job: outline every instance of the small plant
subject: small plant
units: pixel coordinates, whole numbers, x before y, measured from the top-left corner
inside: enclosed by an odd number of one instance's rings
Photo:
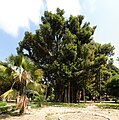
[[[46,100],[44,100],[44,96],[42,95],[39,95],[35,96],[35,101],[38,107],[41,107],[42,103]]]
[[[0,114],[6,113],[12,111],[16,110],[16,104],[14,107],[13,105],[11,106],[7,105],[7,102],[3,101],[0,101]]]
[[[48,95],[47,101],[53,101],[55,97],[54,93],[53,95],[52,93],[49,97]]]
[[[0,101],[0,108],[2,106],[6,106],[7,104],[8,103],[4,101]]]

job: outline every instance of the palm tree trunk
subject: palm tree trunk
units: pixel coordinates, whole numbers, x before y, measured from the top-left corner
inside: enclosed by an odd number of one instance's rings
[[[28,99],[26,95],[22,95],[21,98],[20,103],[21,101],[21,105],[20,110],[19,112],[21,116],[24,112],[25,110],[26,105],[27,107]]]

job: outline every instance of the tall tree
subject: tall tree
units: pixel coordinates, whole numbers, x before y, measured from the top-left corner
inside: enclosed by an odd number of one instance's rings
[[[93,66],[95,69],[94,68],[95,78],[94,84],[95,92],[96,90],[98,95],[96,96],[99,96],[99,100],[101,100],[101,96],[104,95],[105,92],[104,89],[107,83],[107,82],[111,76],[111,72],[108,70],[107,65],[108,57],[112,56],[114,53],[113,54],[114,46],[111,46],[111,44],[106,44],[102,45],[97,43],[96,46],[97,46],[96,48],[95,55],[94,66]]]
[[[29,32],[25,32],[25,35],[23,40],[19,43],[19,48],[18,46],[17,51],[18,53],[22,53],[26,56],[27,56],[36,62],[39,66],[41,68],[44,70],[44,76],[45,84],[48,84],[49,88],[53,87],[55,96],[55,100],[59,101],[68,102],[76,102],[77,96],[77,92],[80,90],[85,89],[83,90],[88,89],[87,85],[93,82],[90,82],[92,79],[95,80],[96,74],[100,73],[99,77],[101,78],[101,72],[103,65],[105,68],[107,60],[107,57],[113,54],[113,47],[109,44],[99,45],[101,44],[96,44],[93,40],[93,35],[96,28],[96,26],[92,27],[90,27],[90,23],[89,22],[83,23],[83,21],[84,17],[82,15],[74,16],[70,15],[69,19],[65,19],[64,16],[64,10],[60,10],[59,7],[54,15],[53,13],[46,11],[45,10],[44,15],[41,19],[43,24],[40,24],[40,28],[36,30],[35,34],[33,34]],[[96,70],[94,70],[95,68],[96,66]]]
[[[117,98],[119,97],[119,91],[118,93],[119,87],[119,75],[114,75],[116,76],[113,76],[111,81],[109,82],[108,82],[107,86],[107,90],[108,94]]]

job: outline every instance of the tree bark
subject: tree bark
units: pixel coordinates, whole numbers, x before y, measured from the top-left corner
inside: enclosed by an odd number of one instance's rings
[[[85,87],[83,87],[83,97],[85,103],[86,101],[85,91]]]
[[[68,95],[67,98],[68,96],[68,101],[66,102],[70,103],[70,82],[69,80],[68,87]]]
[[[65,88],[64,95],[64,102],[68,103],[67,102],[67,88]]]

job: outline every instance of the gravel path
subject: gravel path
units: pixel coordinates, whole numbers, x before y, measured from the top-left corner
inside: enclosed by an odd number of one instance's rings
[[[86,108],[70,107],[65,107],[55,106],[45,107],[38,109],[34,109],[26,110],[25,114],[21,116],[15,116],[5,115],[1,115],[0,118],[2,120],[119,120],[119,110],[109,109],[100,109],[93,105],[90,105]]]

